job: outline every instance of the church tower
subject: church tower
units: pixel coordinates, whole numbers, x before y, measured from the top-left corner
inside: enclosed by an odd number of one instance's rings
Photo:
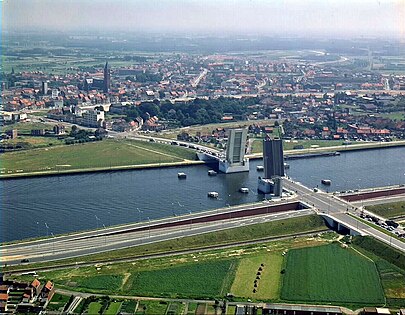
[[[108,61],[107,61],[104,68],[104,74],[103,91],[105,93],[109,93],[110,89],[110,70],[108,66]]]

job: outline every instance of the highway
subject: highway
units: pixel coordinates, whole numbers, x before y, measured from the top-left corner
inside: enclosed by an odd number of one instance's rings
[[[76,257],[119,249],[147,244],[189,236],[202,234],[232,228],[307,215],[314,213],[310,208],[303,210],[295,210],[283,212],[278,212],[240,218],[232,218],[208,222],[198,223],[192,223],[191,219],[193,220],[203,216],[207,216],[207,213],[197,213],[184,216],[153,221],[138,223],[122,226],[114,227],[62,236],[51,237],[39,240],[13,244],[5,245],[0,249],[1,263],[10,265],[19,264],[22,259],[29,259],[30,262],[38,262]],[[220,209],[208,212],[211,215],[215,215],[254,208],[259,206],[257,203],[255,206],[249,205]],[[165,223],[176,221],[180,221],[189,220],[190,224],[185,224],[176,226],[157,228],[156,225],[161,225]],[[260,207],[264,206],[269,203],[261,203]],[[279,204],[285,204],[285,201],[280,201]],[[272,202],[271,205],[276,204],[276,202]]]
[[[356,209],[357,207],[350,203],[334,195],[325,193],[321,191],[316,192],[303,185],[298,182],[294,182],[288,179],[284,179],[284,187],[292,191],[295,191],[298,195],[300,200],[314,207],[318,213],[324,213],[347,227],[357,231],[362,235],[369,235],[405,253],[405,243],[366,224],[358,218],[354,218],[357,214]]]

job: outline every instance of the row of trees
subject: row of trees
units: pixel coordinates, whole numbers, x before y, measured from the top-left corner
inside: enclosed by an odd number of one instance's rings
[[[220,98],[212,100],[196,99],[189,102],[174,103],[168,102],[160,102],[156,100],[152,102],[145,102],[138,106],[132,106],[127,109],[126,113],[128,117],[128,120],[132,120],[139,116],[146,119],[150,116],[156,116],[162,119],[178,121],[181,126],[188,126],[198,124],[218,123],[225,114],[229,113],[239,118],[246,116],[249,112],[248,106],[256,104],[258,100],[254,98],[233,99],[220,97]]]

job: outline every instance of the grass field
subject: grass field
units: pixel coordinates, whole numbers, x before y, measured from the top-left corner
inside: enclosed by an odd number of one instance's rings
[[[122,302],[121,308],[121,312],[123,312],[133,314],[135,312],[135,308],[137,304],[137,301],[133,300],[126,300]]]
[[[370,237],[354,237],[352,245],[359,251],[374,261],[377,267],[387,300],[388,305],[396,307],[405,305],[405,255]]]
[[[99,314],[100,309],[101,311],[102,305],[102,304],[98,302],[91,302],[88,307],[87,309],[87,313],[90,314]]]
[[[58,294],[60,293],[55,293],[47,307],[47,310],[56,311],[63,309],[63,308],[69,300],[70,298],[70,296],[64,295]]]
[[[111,302],[106,310],[105,309],[104,315],[116,315],[119,311],[121,307],[122,303],[123,302],[112,302],[112,304]]]
[[[64,145],[64,141],[58,139],[54,137],[47,137],[25,136],[19,136],[15,139],[12,139],[6,140],[2,142],[2,145],[17,145],[22,143],[26,143],[29,145],[29,149],[34,148],[46,147],[56,145]]]
[[[39,122],[19,122],[14,124],[6,125],[1,127],[1,132],[5,132],[5,131],[13,129],[17,129],[18,131],[18,135],[24,134],[25,135],[29,135],[31,134],[31,130],[42,129],[52,130],[55,124],[51,124]]]
[[[140,301],[139,305],[135,314],[155,315],[156,314],[165,314],[167,307],[167,302],[151,301]]]
[[[338,244],[331,244],[331,245],[292,250],[288,252],[286,260],[285,271],[281,293],[281,298],[290,301],[296,301],[344,303],[383,305],[385,300],[383,291],[375,264],[370,260],[348,249],[342,249]]]
[[[209,297],[222,296],[229,291],[230,283],[229,278],[233,282],[234,271],[236,263],[234,260],[223,260],[219,261],[212,261],[182,265],[179,265],[169,268],[138,272],[133,274],[130,279],[132,283],[128,289],[128,293],[144,296],[180,296]]]
[[[123,279],[122,275],[117,275],[101,275],[82,277],[72,278],[70,282],[74,283],[77,287],[100,291],[108,291],[106,292],[117,291],[121,287]]]
[[[261,255],[243,258],[241,260],[237,269],[235,279],[231,288],[231,292],[234,296],[246,298],[262,299],[266,300],[273,299],[277,299],[279,296],[281,276],[280,272],[282,267],[283,258],[280,252],[274,253],[266,253]],[[257,292],[253,294],[254,282],[258,269],[263,262],[264,266],[261,272],[261,278],[258,282]]]
[[[75,169],[87,169],[117,166],[149,164],[157,163],[180,162],[185,160],[183,159],[195,160],[195,153],[185,148],[169,146],[161,144],[138,141],[121,140],[123,141],[105,140],[102,141],[71,145],[66,145],[33,150],[22,151],[3,154],[1,158],[3,171],[7,173],[21,170],[25,173],[48,170],[57,171]]]
[[[401,201],[397,202],[378,205],[371,206],[367,206],[366,209],[374,213],[386,218],[392,218],[400,216],[405,216],[405,201]]]

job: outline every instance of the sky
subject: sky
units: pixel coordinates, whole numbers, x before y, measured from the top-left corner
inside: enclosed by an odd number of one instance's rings
[[[170,33],[193,34],[250,34],[280,36],[296,36],[309,37],[313,36],[338,37],[398,37],[405,38],[405,0],[66,0],[65,0],[1,0],[2,29],[6,31],[15,30],[39,30],[48,29],[68,31],[72,30],[103,31],[131,31],[139,33]]]

